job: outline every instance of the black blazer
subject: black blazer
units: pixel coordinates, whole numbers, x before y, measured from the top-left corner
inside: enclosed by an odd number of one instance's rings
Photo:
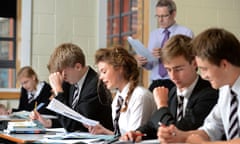
[[[12,109],[13,112],[22,111],[22,110],[31,111],[33,110],[35,106],[35,102],[37,102],[39,104],[43,102],[44,103],[46,104],[39,110],[38,111],[39,113],[44,114],[54,114],[56,113],[49,111],[51,110],[46,109],[46,107],[50,101],[49,99],[52,94],[51,91],[51,87],[48,83],[44,82],[44,85],[38,97],[29,103],[28,102],[28,95],[27,90],[22,87],[21,90],[20,98],[19,103],[19,105],[17,109]]]
[[[160,122],[166,125],[175,124],[175,126],[181,130],[192,130],[196,129],[202,125],[206,116],[208,115],[211,110],[217,102],[218,96],[218,91],[213,89],[208,81],[203,80],[200,76],[199,79],[189,98],[185,111],[185,116],[179,121],[176,120],[177,110],[177,100],[176,87],[173,87],[169,93],[168,107],[164,107],[157,110],[152,116],[148,123],[141,127],[137,129],[144,133],[148,134],[145,138],[144,136],[143,139],[154,138],[156,138],[157,132],[159,126],[159,122]]]
[[[97,74],[90,66],[85,80],[82,87],[79,99],[77,105],[74,110],[78,112],[84,116],[91,119],[99,121],[104,127],[113,130],[112,118],[111,113],[112,115],[111,105],[112,99],[111,94],[98,79],[98,75]],[[88,131],[80,122],[73,120],[63,116],[59,115],[59,119],[58,119],[62,126],[63,127],[68,131],[72,132],[77,130],[84,131]],[[62,94],[58,94],[55,98],[61,101],[68,106],[71,107],[74,90],[74,86],[65,84],[64,88],[64,93]],[[55,127],[55,123],[53,120],[53,127]]]

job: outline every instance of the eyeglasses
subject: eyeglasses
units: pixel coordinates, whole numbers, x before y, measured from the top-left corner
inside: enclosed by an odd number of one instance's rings
[[[171,15],[169,14],[165,14],[167,15],[155,15],[155,18],[159,19],[162,18],[160,19],[167,18]]]

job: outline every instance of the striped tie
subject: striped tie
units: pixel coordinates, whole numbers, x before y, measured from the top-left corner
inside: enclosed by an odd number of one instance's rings
[[[177,121],[180,121],[183,116],[183,103],[184,97],[182,96],[177,96],[179,97],[178,101],[177,114]]]
[[[72,108],[74,109],[77,103],[78,99],[79,92],[79,88],[77,84],[75,84],[74,87],[74,92],[72,104]]]
[[[29,94],[28,103],[31,103],[34,99],[34,93],[30,92],[32,93]]]
[[[230,109],[229,124],[228,135],[229,133],[229,139],[231,139],[239,137],[239,129],[238,116],[237,112],[238,106],[238,102],[236,93],[234,93],[231,89],[231,98]]]
[[[115,118],[113,123],[114,125],[114,133],[116,136],[120,136],[121,135],[119,127],[118,122],[120,115],[121,108],[123,103],[123,98],[120,96],[118,96],[116,109],[116,113]]]

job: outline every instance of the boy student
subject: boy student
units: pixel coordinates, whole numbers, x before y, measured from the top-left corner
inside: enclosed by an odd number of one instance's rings
[[[212,87],[219,90],[219,98],[218,102],[206,119],[202,127],[197,130],[184,132],[178,129],[172,125],[168,127],[160,127],[158,131],[158,138],[162,143],[179,142],[185,142],[195,144],[239,144],[240,142],[239,134],[240,130],[240,124],[239,120],[240,116],[240,109],[239,105],[240,95],[240,62],[239,58],[240,54],[240,42],[233,34],[226,30],[219,28],[211,28],[206,30],[200,34],[194,39],[193,44],[193,51],[195,52],[197,64],[201,74],[203,78],[207,80],[211,83]],[[227,140],[225,141],[221,140],[222,135],[225,135]],[[170,135],[174,132],[176,135],[174,136]]]
[[[153,92],[155,100],[158,110],[154,114],[148,123],[134,131],[131,131],[120,138],[123,140],[127,140],[140,141],[143,139],[153,139],[157,138],[157,130],[160,125],[165,126],[172,124],[178,128],[182,130],[191,130],[196,129],[201,126],[205,118],[209,113],[213,107],[216,103],[218,98],[217,91],[212,88],[209,82],[202,79],[197,73],[196,69],[197,67],[195,59],[190,50],[191,46],[190,47],[191,38],[183,35],[178,35],[171,37],[164,47],[161,55],[165,68],[166,68],[171,79],[176,86],[172,88],[168,94],[168,89],[164,87],[159,87],[155,88]],[[146,136],[139,136],[142,134],[146,134]]]
[[[113,131],[113,126],[111,114],[111,102],[112,100],[110,92],[106,89],[102,82],[98,80],[98,75],[91,67],[86,65],[85,60],[85,56],[81,48],[75,44],[69,43],[63,43],[55,49],[50,58],[48,66],[50,72],[49,81],[56,98],[77,112],[88,118],[99,121],[103,126]],[[89,131],[81,123],[63,116],[59,115],[59,118],[56,120],[45,119],[35,111],[33,112],[31,118],[33,119],[37,119],[44,124],[45,127],[55,127],[58,121],[60,122],[62,126],[68,131],[77,131],[75,130],[84,131]],[[68,90],[66,82],[70,84],[70,88]]]

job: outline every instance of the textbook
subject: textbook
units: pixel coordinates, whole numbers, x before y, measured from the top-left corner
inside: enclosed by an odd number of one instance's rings
[[[4,131],[8,133],[21,134],[35,134],[46,133],[46,130],[42,124],[38,121],[24,121],[20,122],[9,122],[6,130]]]

